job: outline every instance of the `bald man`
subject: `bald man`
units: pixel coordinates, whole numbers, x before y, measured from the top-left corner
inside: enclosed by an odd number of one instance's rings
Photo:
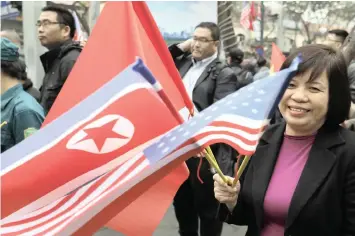
[[[27,78],[27,74],[24,74],[25,77],[26,75],[26,78],[21,78],[20,82],[23,84],[23,89],[28,93],[31,95],[39,102],[40,98],[40,92],[36,89],[33,86],[33,82],[28,78]],[[20,37],[15,30],[2,30],[4,31],[0,31],[0,37],[5,38],[6,38],[20,48],[21,48],[21,39]],[[20,65],[24,67],[26,67],[25,63],[21,60]]]

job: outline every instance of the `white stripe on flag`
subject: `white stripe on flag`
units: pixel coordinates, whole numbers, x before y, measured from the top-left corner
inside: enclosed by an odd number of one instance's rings
[[[53,140],[46,145],[36,151],[35,151],[9,166],[1,172],[1,176],[18,167],[40,154],[48,150],[57,144],[63,139],[66,137],[85,123],[93,119],[106,108],[119,99],[127,94],[132,92],[135,90],[143,88],[150,89],[151,89],[151,85],[147,83],[138,83],[128,86],[118,93],[107,102],[104,104],[99,108],[93,112],[94,113],[89,114],[87,118],[82,120],[74,125],[70,127],[58,138],[54,140]]]

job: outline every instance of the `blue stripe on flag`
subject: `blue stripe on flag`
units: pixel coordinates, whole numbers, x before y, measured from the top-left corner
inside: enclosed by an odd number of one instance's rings
[[[172,152],[181,145],[193,137],[197,133],[207,126],[212,122],[222,115],[236,115],[261,122],[270,118],[279,102],[290,81],[296,73],[299,64],[301,60],[300,57],[296,57],[289,68],[279,72],[262,80],[259,80],[218,101],[188,121],[164,135],[161,139],[144,150],[145,157],[152,163],[155,163],[163,158]],[[244,126],[248,126],[248,124],[239,124]]]
[[[62,136],[68,129],[86,118],[112,99],[117,94],[121,92],[128,87],[134,84],[146,84],[146,88],[152,86],[141,76],[145,76],[148,69],[145,66],[142,60],[138,59],[135,63],[132,64],[96,91],[81,102],[46,126],[42,128],[35,134],[27,138],[23,141],[1,154],[1,171],[30,154],[34,152]]]

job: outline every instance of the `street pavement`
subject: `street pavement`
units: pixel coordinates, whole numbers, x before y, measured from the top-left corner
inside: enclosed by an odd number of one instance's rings
[[[178,236],[178,224],[175,217],[174,211],[172,205],[168,210],[162,221],[155,232],[154,232],[153,236]],[[222,236],[245,236],[246,228],[247,227],[243,227],[225,224],[223,230]],[[98,232],[93,235],[96,236],[124,236],[123,234],[119,233],[107,228],[103,228],[98,231]]]

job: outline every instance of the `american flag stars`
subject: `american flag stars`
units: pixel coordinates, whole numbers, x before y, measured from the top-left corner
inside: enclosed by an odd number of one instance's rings
[[[216,139],[220,142],[224,138],[229,141],[233,140],[233,142],[240,153],[252,153],[255,149],[258,141],[255,137],[261,134],[273,113],[273,109],[279,104],[280,94],[283,94],[293,74],[297,69],[299,61],[296,60],[296,64],[291,67],[266,78],[255,82],[216,102],[206,109],[196,115],[176,129],[171,130],[169,134],[164,136],[156,143],[145,149],[144,153],[148,160],[154,163],[168,155],[178,148],[182,148],[186,145],[192,145],[197,148],[201,147],[201,142],[207,142]],[[225,129],[232,130],[231,132],[225,133]],[[161,142],[165,144],[158,148]],[[239,135],[242,130],[243,138]],[[210,134],[210,130],[214,131]]]

